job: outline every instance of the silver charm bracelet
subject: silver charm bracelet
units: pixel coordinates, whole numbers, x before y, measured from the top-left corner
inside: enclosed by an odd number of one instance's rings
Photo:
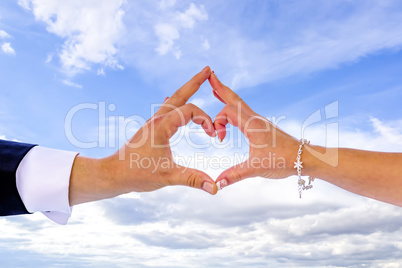
[[[301,162],[301,157],[303,146],[306,144],[310,144],[310,141],[307,140],[302,138],[303,139],[300,139],[301,144],[300,144],[297,155],[296,160],[294,167],[295,168],[297,169],[298,181],[298,189],[300,199],[302,196],[302,191],[311,189],[313,187],[312,183],[314,180],[314,178],[310,176],[308,177],[309,181],[308,185],[306,185],[306,181],[300,177],[302,176],[301,171],[303,167],[303,162]]]

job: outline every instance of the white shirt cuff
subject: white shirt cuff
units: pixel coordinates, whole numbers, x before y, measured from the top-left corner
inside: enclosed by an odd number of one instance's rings
[[[32,213],[40,211],[51,220],[59,224],[66,224],[71,215],[72,209],[69,205],[69,185],[71,172],[74,160],[78,153],[53,149],[37,146],[35,146],[28,152],[18,166],[16,173],[16,182],[18,191],[23,202],[27,210]]]

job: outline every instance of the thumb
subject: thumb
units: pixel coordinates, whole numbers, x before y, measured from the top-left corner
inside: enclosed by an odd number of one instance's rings
[[[249,161],[245,161],[226,170],[219,175],[216,181],[216,183],[218,190],[222,190],[223,188],[227,186],[248,178],[257,176],[255,173],[254,169],[250,168]]]
[[[217,193],[218,190],[214,180],[208,175],[200,170],[189,168],[182,166],[177,167],[177,172],[175,172],[173,180],[170,181],[170,185],[182,185],[203,190],[213,195]]]

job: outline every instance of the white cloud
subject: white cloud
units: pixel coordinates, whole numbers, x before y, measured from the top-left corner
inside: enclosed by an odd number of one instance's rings
[[[6,54],[11,55],[15,55],[15,50],[12,48],[11,43],[7,42],[3,42],[3,44],[1,46],[1,50]],[[0,39],[7,39],[11,38],[11,37],[6,31],[2,30],[0,30]]]
[[[30,0],[18,0],[18,5],[19,5],[25,9],[27,10],[31,10],[31,5],[32,1]]]
[[[160,55],[164,55],[168,53],[169,51],[174,49],[177,53],[179,50],[178,48],[174,48],[174,41],[178,39],[179,39],[180,36],[178,30],[173,26],[169,24],[165,23],[160,23],[162,24],[157,24],[155,27],[155,33],[158,37],[160,41],[160,43],[156,50]]]
[[[83,88],[83,86],[79,84],[73,82],[67,79],[63,80],[62,79],[62,83],[68,86],[78,88]]]
[[[97,75],[104,76],[105,76],[105,72],[103,68],[102,67],[97,70]]]
[[[204,99],[200,98],[195,98],[190,102],[192,103],[202,109],[203,109],[203,108],[205,105],[206,104]]]
[[[10,55],[15,55],[15,50],[12,48],[10,43],[6,42],[2,44],[1,48],[4,53]]]
[[[11,139],[6,136],[7,135],[0,134],[0,139],[5,140],[9,140],[17,142],[22,142],[20,140],[13,138],[15,139]]]
[[[194,26],[197,20],[201,21],[206,20],[208,20],[208,15],[204,7],[205,6],[200,5],[198,8],[194,3],[191,3],[189,8],[184,12],[177,12],[175,18],[177,21],[179,26],[183,27],[184,28],[188,28],[192,29]]]
[[[203,45],[202,45],[205,50],[209,50],[210,49],[210,45],[208,41],[209,40],[205,40],[203,43]]]
[[[374,131],[380,134],[382,138],[386,139],[388,141],[396,146],[402,146],[402,121],[396,121],[389,123],[382,122],[382,121],[376,118],[371,118],[370,122],[371,121],[373,125],[374,129]]]
[[[0,30],[0,39],[4,39],[12,37],[8,34],[8,33],[3,30]]]
[[[90,69],[93,64],[103,65],[112,68],[119,68],[122,66],[118,64],[116,57],[118,51],[117,44],[124,30],[122,19],[124,15],[122,7],[124,0],[81,1],[77,0],[72,1],[34,0],[25,0],[18,3],[23,7],[32,11],[36,19],[45,23],[48,31],[64,39],[65,41],[59,53],[63,71],[68,76],[73,76],[76,74]]]
[[[159,44],[156,50],[159,55],[165,55],[169,52],[172,52],[176,59],[180,59],[182,54],[180,47],[174,44],[180,37],[180,30],[185,29],[193,29],[197,21],[202,21],[208,19],[208,15],[204,7],[201,4],[198,8],[194,3],[191,3],[189,8],[183,12],[177,11],[166,21],[164,21],[155,25],[154,28],[155,33],[159,40]],[[163,4],[165,13],[167,7],[171,7],[174,5],[174,1],[168,5]]]
[[[176,2],[176,0],[161,0],[159,4],[159,7],[162,9],[168,8],[174,6]]]
[[[45,61],[46,63],[50,63],[53,59],[53,54],[51,53],[50,52],[47,56],[46,60]]]

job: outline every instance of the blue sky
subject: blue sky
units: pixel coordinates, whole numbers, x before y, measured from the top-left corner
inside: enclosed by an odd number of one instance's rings
[[[376,1],[181,1],[169,0],[155,1],[92,0],[84,1],[25,0],[13,1],[0,2],[0,138],[34,143],[53,148],[76,151],[86,156],[103,157],[117,150],[118,145],[138,129],[139,124],[123,120],[141,117],[145,120],[151,116],[153,104],[159,104],[206,65],[211,66],[223,81],[234,89],[255,111],[269,118],[282,118],[278,126],[300,138],[302,125],[310,115],[332,103],[336,104],[336,117],[307,127],[305,134],[313,143],[345,146],[363,149],[400,152],[402,148],[402,122],[400,108],[402,97],[402,3],[396,0]],[[296,177],[274,182],[257,178],[247,180],[232,186],[212,197],[194,189],[171,187],[153,193],[131,194],[105,201],[76,206],[68,226],[58,226],[39,214],[0,219],[0,254],[3,265],[17,267],[67,266],[126,267],[299,267],[303,266],[338,267],[402,267],[401,227],[402,212],[400,208],[354,195],[319,180],[315,182],[315,187],[300,200],[297,196]],[[234,159],[236,153],[245,154],[248,148],[244,144],[233,146],[229,143],[220,144],[200,134],[195,139],[210,144],[203,150],[191,150],[184,140],[172,148],[177,155],[191,160],[189,165],[197,167],[215,177],[224,169],[205,166],[195,160],[195,152],[204,152],[204,159],[227,157]],[[205,84],[191,100],[214,118],[223,106],[212,97],[210,85]],[[86,149],[77,146],[66,133],[70,125],[75,139],[84,143],[97,142],[98,146]],[[74,108],[95,105],[96,109],[82,109],[74,115],[70,124],[65,123]],[[326,125],[329,121],[336,127],[326,141]],[[104,104],[105,125],[97,120]]]

